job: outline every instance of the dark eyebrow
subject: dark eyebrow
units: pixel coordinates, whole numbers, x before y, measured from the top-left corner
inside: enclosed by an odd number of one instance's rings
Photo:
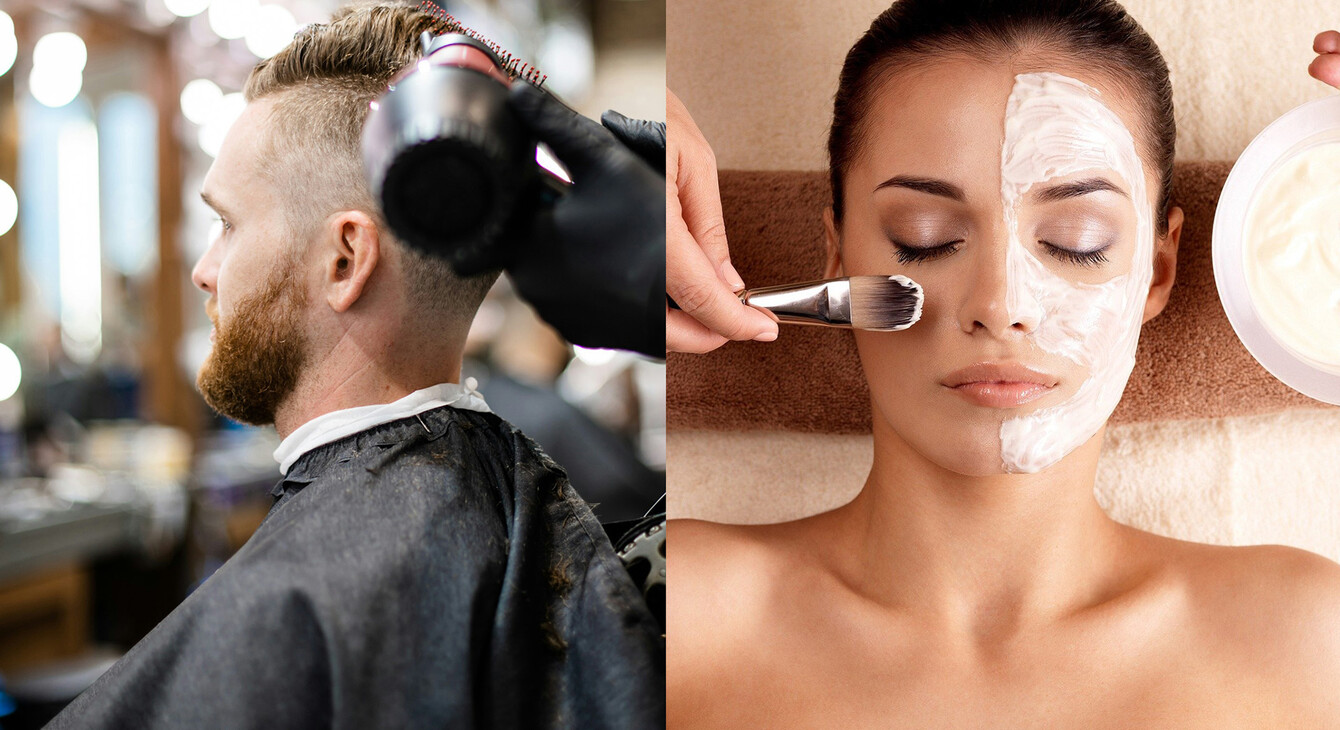
[[[211,208],[216,212],[224,216],[232,217],[225,208],[223,208],[219,202],[206,192],[202,191],[200,194],[201,199]]]
[[[960,202],[966,202],[966,196],[963,190],[954,184],[941,180],[900,175],[892,177],[876,186],[875,191],[888,187],[900,187],[947,198]]]
[[[1108,191],[1117,193],[1125,197],[1129,197],[1125,191],[1103,178],[1096,177],[1061,183],[1033,190],[1030,195],[1038,202],[1054,202],[1082,196],[1093,192]]]

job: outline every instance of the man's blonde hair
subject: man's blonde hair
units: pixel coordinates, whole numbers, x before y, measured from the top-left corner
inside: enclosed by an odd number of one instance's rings
[[[261,155],[261,174],[275,184],[283,196],[290,235],[304,239],[332,212],[357,209],[372,216],[384,239],[389,237],[403,254],[407,292],[428,311],[448,316],[457,315],[468,322],[499,273],[494,272],[466,278],[457,276],[446,262],[419,252],[394,237],[364,177],[361,155],[361,136],[371,103],[386,91],[391,77],[423,56],[419,34],[434,27],[436,18],[410,5],[384,2],[350,4],[337,11],[329,23],[310,25],[298,32],[287,47],[254,67],[243,89],[247,102],[273,97],[274,104]]]

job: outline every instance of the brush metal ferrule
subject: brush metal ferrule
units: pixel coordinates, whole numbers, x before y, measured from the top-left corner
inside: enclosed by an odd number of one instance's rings
[[[745,305],[767,309],[774,314],[778,320],[788,323],[850,328],[852,324],[850,285],[848,278],[835,279],[750,289],[740,293],[739,298]]]

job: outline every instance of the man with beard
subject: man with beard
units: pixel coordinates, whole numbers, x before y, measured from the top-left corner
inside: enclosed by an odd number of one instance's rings
[[[283,440],[275,454],[286,477],[274,488],[276,502],[261,527],[239,552],[55,720],[52,727],[316,727],[651,728],[664,723],[664,657],[658,626],[589,511],[560,470],[534,443],[492,414],[472,383],[460,384],[462,349],[473,315],[497,273],[458,278],[449,266],[408,249],[391,235],[363,179],[358,145],[366,110],[397,70],[415,61],[433,17],[408,7],[378,6],[341,11],[330,24],[305,28],[288,48],[254,68],[245,88],[248,106],[229,132],[203,184],[202,197],[221,217],[217,233],[192,274],[214,326],[214,347],[197,383],[209,406],[238,421],[274,425]],[[648,168],[641,179],[658,201],[663,183]]]

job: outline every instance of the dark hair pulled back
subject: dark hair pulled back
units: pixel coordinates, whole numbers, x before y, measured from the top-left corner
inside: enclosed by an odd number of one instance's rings
[[[847,54],[840,75],[828,145],[834,216],[840,222],[843,212],[843,178],[860,147],[863,133],[861,122],[868,110],[874,87],[890,72],[943,54],[958,53],[993,59],[1027,50],[1071,61],[1127,86],[1146,112],[1136,144],[1144,144],[1143,157],[1157,166],[1160,181],[1155,216],[1159,235],[1165,234],[1174,160],[1175,132],[1171,86],[1167,66],[1156,44],[1134,19],[1114,0],[899,0],[878,16]]]

